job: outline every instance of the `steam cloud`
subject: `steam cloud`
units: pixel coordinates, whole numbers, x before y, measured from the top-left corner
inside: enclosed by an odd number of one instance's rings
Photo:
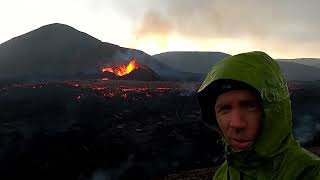
[[[300,143],[305,144],[311,142],[316,135],[319,134],[320,130],[320,124],[318,116],[311,113],[307,114],[302,114],[298,116],[295,123],[296,123],[294,130],[294,133],[296,137],[300,142]]]

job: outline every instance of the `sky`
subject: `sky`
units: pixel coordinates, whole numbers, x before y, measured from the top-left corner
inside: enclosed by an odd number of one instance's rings
[[[311,57],[320,58],[320,17],[319,9],[320,0],[310,0],[306,1],[298,0],[182,0],[27,0],[0,0],[0,43],[48,24],[55,23],[66,24],[91,35],[104,42],[112,43],[124,47],[139,49],[151,55],[169,51],[218,51],[227,53],[232,55],[244,52],[257,50],[266,52],[274,58],[306,58]]]

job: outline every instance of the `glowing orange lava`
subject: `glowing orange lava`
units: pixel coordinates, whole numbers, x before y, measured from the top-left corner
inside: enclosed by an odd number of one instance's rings
[[[139,68],[138,63],[137,65],[136,60],[137,59],[133,58],[128,65],[123,65],[125,64],[115,66],[113,67],[104,67],[102,70],[102,72],[108,72],[116,74],[118,76],[123,76],[127,74],[128,74],[134,70]]]

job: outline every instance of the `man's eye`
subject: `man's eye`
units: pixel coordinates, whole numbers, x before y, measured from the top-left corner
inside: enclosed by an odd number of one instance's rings
[[[230,112],[231,108],[232,107],[226,106],[222,106],[219,110],[218,112],[223,113],[223,114],[226,113]]]
[[[258,104],[254,103],[248,103],[247,106],[248,110],[256,110],[258,108]]]

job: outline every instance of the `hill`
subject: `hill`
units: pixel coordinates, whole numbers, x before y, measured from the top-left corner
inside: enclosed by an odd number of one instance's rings
[[[214,64],[225,57],[229,56],[228,54],[217,52],[168,52],[160,54],[154,56],[157,60],[175,68],[179,70],[184,70],[188,72],[195,72],[205,74],[209,71]],[[301,62],[305,62],[297,59],[295,61],[283,60],[277,60],[286,78],[290,81],[294,80],[299,81],[307,81],[320,80],[320,68],[313,67],[310,63],[316,63],[316,61],[306,60],[304,61],[308,61],[310,65],[306,65]]]
[[[316,58],[297,58],[293,59],[277,59],[280,61],[288,62],[292,62],[306,65],[318,68],[320,68],[320,59]]]
[[[220,52],[167,52],[151,56],[139,50],[126,48],[101,41],[83,32],[77,30],[70,26],[56,23],[43,26],[35,30],[14,38],[4,43],[0,44],[0,80],[8,79],[21,80],[29,79],[36,80],[56,78],[77,77],[78,73],[82,76],[100,73],[103,66],[122,64],[126,64],[131,58],[135,57],[138,63],[148,66],[152,70],[159,75],[161,80],[201,80],[209,70],[213,64],[230,55]],[[278,61],[288,80],[320,80],[320,70],[316,67],[320,66],[320,59],[302,58],[298,59],[280,59]]]
[[[166,64],[179,70],[195,73],[201,73],[208,72],[213,64],[222,59],[226,57],[231,56],[230,55],[220,52],[192,52],[184,51],[186,52],[180,51],[176,52],[168,52],[155,55],[153,57]]]
[[[288,80],[303,81],[309,81],[320,80],[320,69],[302,64],[292,62],[278,61],[279,64],[285,76]]]
[[[130,58],[135,57],[138,63],[148,66],[159,75],[164,78],[185,78],[187,73],[183,73],[171,68],[165,64],[157,61],[155,58],[139,50],[125,48],[112,44],[101,41],[83,32],[77,30],[70,26],[56,23],[43,26],[35,30],[14,38],[4,43],[0,44],[0,79],[45,79],[66,77],[78,74],[93,74],[100,73],[102,67],[104,66],[124,63],[128,63]]]
[[[69,26],[61,24],[50,24],[10,40],[0,45],[0,73],[1,77],[26,76],[68,75],[81,72],[87,72],[94,71],[102,65],[104,57],[110,57],[121,47],[111,44],[102,42],[89,35],[79,31]]]

